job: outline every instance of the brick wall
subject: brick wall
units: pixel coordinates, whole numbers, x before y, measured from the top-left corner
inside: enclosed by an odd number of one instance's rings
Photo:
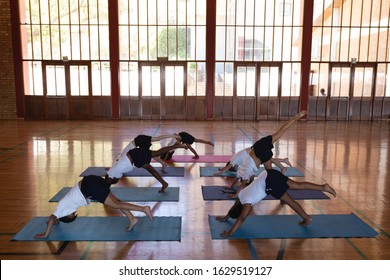
[[[0,0],[0,55],[1,53],[0,62],[0,119],[12,119],[16,118],[16,97],[14,79],[13,49],[12,44],[11,18],[10,9],[10,0]]]

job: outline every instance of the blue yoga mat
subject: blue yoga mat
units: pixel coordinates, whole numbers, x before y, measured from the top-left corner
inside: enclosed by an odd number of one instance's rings
[[[220,175],[215,176],[214,173],[219,172],[218,167],[211,166],[205,167],[201,166],[200,169],[200,176],[203,177],[236,177],[237,173],[238,172],[234,172],[228,171]],[[294,167],[287,167],[287,171],[283,174],[289,177],[304,177],[304,175],[301,171]],[[256,172],[256,176],[260,174],[263,170],[264,172],[264,167],[261,166]],[[281,170],[277,167],[273,167],[275,169],[280,171]]]
[[[160,188],[149,187],[147,188],[125,187],[111,187],[111,192],[118,198],[122,201],[127,202],[144,202],[167,201],[179,201],[179,196],[180,188],[176,187],[169,187],[162,193],[157,192]],[[69,191],[72,187],[64,187],[54,196],[48,202],[57,202],[65,196]]]
[[[184,167],[170,167],[170,166],[165,169],[165,173],[161,171],[161,167],[155,167],[155,169],[159,172],[161,176],[166,177],[184,177]],[[105,176],[110,168],[111,167],[88,167],[87,169],[83,171],[80,175],[80,177],[82,177],[90,175]],[[124,174],[124,177],[149,177],[153,176],[153,175],[143,168],[139,168],[135,167],[134,168],[131,172],[127,173]]]
[[[300,216],[296,215],[258,215],[248,216],[239,229],[231,236],[227,238],[220,237],[220,233],[231,228],[236,220],[230,219],[226,222],[220,222],[215,219],[215,216],[209,216],[209,222],[212,239],[258,239],[313,238],[340,238],[375,237],[378,233],[352,213],[350,214],[312,215],[313,221],[309,226],[301,226],[297,224],[302,220]]]
[[[203,199],[207,201],[208,200],[234,200],[235,198],[229,197],[229,194],[234,193],[238,188],[237,186],[231,189],[228,189],[224,186],[202,186],[202,191]],[[326,194],[321,191],[311,190],[288,190],[288,192],[293,199],[297,200],[320,199],[330,199]],[[262,200],[278,200],[270,195],[268,195]]]
[[[154,217],[153,222],[144,216],[138,218],[138,222],[130,232],[124,231],[128,224],[128,219],[123,216],[120,217],[79,217],[73,222],[68,224],[64,223],[60,223],[54,226],[48,238],[42,239],[34,239],[34,235],[45,231],[46,225],[47,217],[35,217],[20,230],[12,239],[18,241],[181,241],[181,217]]]

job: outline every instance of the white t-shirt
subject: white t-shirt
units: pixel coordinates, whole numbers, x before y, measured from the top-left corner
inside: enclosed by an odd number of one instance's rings
[[[79,207],[83,206],[87,206],[90,202],[89,200],[85,198],[80,189],[79,184],[80,183],[76,183],[71,189],[59,202],[55,211],[53,215],[57,217],[57,219],[68,215],[76,211]]]
[[[230,161],[231,165],[234,166],[236,165],[240,166],[244,163],[245,159],[249,156],[249,154],[246,149],[243,149],[233,155]]]
[[[118,159],[108,171],[107,173],[110,178],[122,178],[124,174],[132,171],[134,167],[127,156],[128,155],[125,155]]]
[[[265,189],[266,189],[266,185],[267,171],[266,172],[265,170],[258,175],[252,183],[243,189],[239,192],[238,197],[239,198],[241,203],[244,204],[249,204],[253,205],[259,202],[267,195]]]
[[[251,176],[256,175],[257,167],[255,161],[251,158],[253,157],[247,156],[249,157],[246,157],[243,163],[240,167],[237,173],[237,177],[242,179],[243,180],[249,180]]]
[[[136,147],[133,141],[135,140],[132,141],[123,149],[121,153],[117,158],[118,160],[122,157],[126,155],[129,151],[135,148],[136,148]]]

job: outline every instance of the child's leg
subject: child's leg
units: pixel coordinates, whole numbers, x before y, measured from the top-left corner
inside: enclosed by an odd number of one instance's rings
[[[292,118],[281,126],[278,130],[278,131],[273,134],[272,135],[272,143],[274,143],[283,135],[285,131],[289,128],[298,120],[305,115],[306,115],[306,111],[303,111],[299,113]]]
[[[312,218],[306,213],[299,203],[292,199],[290,195],[287,192],[279,199],[283,202],[290,206],[297,214],[303,218],[303,219],[299,224],[304,226],[309,224],[312,222]]]
[[[210,141],[207,141],[202,139],[195,139],[194,142],[206,144],[213,146],[215,145]]]
[[[187,144],[188,149],[194,154],[194,157],[192,158],[197,159],[199,158],[199,156],[195,150],[191,145]]]
[[[131,231],[138,221],[138,219],[128,210],[121,210],[121,212],[125,214],[129,220],[129,225],[126,229],[126,231]]]
[[[290,189],[297,190],[313,190],[324,191],[329,193],[336,197],[336,192],[330,185],[326,183],[321,185],[310,182],[298,182],[293,180],[289,178],[287,182],[288,185]]]
[[[165,170],[168,165],[166,162],[159,157],[154,157],[154,160],[158,162],[162,165],[162,167],[161,171],[164,172],[165,172]]]
[[[109,193],[109,194],[105,201],[104,200],[104,205],[106,205],[111,207],[115,209],[133,211],[138,211],[143,213],[147,216],[148,216],[150,220],[153,220],[153,215],[152,217],[150,206],[141,206],[134,204],[123,202],[118,199],[111,193]]]

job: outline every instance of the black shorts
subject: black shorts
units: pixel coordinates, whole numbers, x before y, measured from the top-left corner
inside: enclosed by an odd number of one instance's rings
[[[151,162],[152,156],[152,151],[148,149],[140,148],[137,148],[133,149],[128,152],[135,167],[141,168],[144,164],[147,164]]]
[[[256,157],[260,159],[262,163],[266,162],[272,158],[273,154],[272,150],[274,147],[274,145],[272,143],[272,135],[270,135],[265,137],[264,137],[257,141],[255,143],[252,147],[256,156]]]
[[[84,177],[81,182],[81,191],[85,198],[88,198],[92,200],[95,200],[101,203],[104,203],[110,192],[110,187],[111,185],[106,182],[105,179],[99,176],[94,175],[90,175]]]
[[[147,135],[138,135],[134,140],[136,147],[145,148],[143,149],[148,149],[150,148],[152,144],[151,141],[152,137]]]
[[[194,143],[195,139],[193,136],[186,132],[180,132],[179,135],[181,138],[181,143],[184,144],[190,144],[190,145]]]
[[[228,213],[229,217],[233,219],[237,219],[240,216],[243,209],[243,205],[238,198],[235,203],[229,211]]]
[[[266,187],[266,193],[271,195],[276,198],[279,199],[286,193],[289,187],[287,183],[288,179],[288,177],[283,174],[279,171],[274,169],[269,169],[271,170],[267,170]]]

